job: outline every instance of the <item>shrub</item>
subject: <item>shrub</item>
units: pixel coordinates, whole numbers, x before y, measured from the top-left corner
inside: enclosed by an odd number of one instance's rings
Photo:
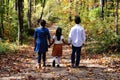
[[[119,46],[120,42],[120,36],[115,34],[114,30],[114,26],[115,26],[113,22],[113,19],[111,18],[110,17],[108,21],[108,19],[104,20],[101,20],[99,19],[94,22],[91,23],[93,24],[89,25],[91,27],[88,27],[88,29],[87,36],[88,40],[93,42],[94,41],[97,43],[93,44],[89,44],[93,46],[95,47],[90,48],[92,47],[88,48],[89,52],[96,53],[103,53],[116,52],[114,51],[120,52],[120,44]]]
[[[16,52],[17,48],[15,44],[11,44],[7,42],[3,43],[4,42],[0,42],[0,54],[4,54],[8,52]]]

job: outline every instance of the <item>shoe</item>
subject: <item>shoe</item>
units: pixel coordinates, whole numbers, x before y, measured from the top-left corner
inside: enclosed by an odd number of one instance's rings
[[[75,68],[79,68],[78,64],[77,66],[76,64]]]
[[[76,65],[72,64],[71,67],[74,68],[75,66]]]
[[[52,66],[55,67],[55,60],[53,60]]]
[[[79,66],[79,64],[76,64],[75,67],[78,68]]]
[[[60,67],[59,63],[57,66],[58,67]]]
[[[46,67],[46,63],[44,61],[43,63],[43,67]]]
[[[41,68],[41,64],[39,62],[38,66],[40,70]]]

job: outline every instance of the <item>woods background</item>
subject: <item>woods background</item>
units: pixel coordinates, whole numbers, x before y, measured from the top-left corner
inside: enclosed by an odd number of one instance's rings
[[[120,51],[120,18],[119,20],[120,12],[120,7],[119,0],[0,0],[0,53],[5,53],[9,50],[10,51],[16,51],[17,49],[17,45],[27,44],[33,37],[34,28],[38,26],[37,21],[39,19],[45,19],[47,22],[47,27],[51,27],[55,22],[57,26],[64,28],[63,29],[63,34],[65,37],[67,42],[67,37],[71,27],[74,25],[74,16],[76,15],[80,15],[82,21],[81,25],[85,28],[87,40],[86,43],[86,51],[90,53],[119,53]]]

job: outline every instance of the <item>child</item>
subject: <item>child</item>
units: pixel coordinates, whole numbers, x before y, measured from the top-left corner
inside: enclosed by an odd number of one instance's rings
[[[54,44],[52,52],[53,60],[52,66],[55,67],[55,63],[56,57],[58,60],[57,68],[58,67],[60,67],[60,59],[62,55],[62,46],[64,42],[66,44],[64,40],[64,38],[62,34],[62,29],[58,27],[56,31],[56,33],[53,37],[53,41],[52,41],[51,45]]]

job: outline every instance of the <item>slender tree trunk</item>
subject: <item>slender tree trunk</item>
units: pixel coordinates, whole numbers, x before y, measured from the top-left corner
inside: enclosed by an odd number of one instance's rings
[[[36,12],[36,8],[37,0],[34,0],[34,7],[35,5],[34,10],[35,8],[34,12]]]
[[[23,33],[22,35],[23,31],[23,4],[24,0],[17,0],[18,6],[18,44],[22,44],[23,42]]]
[[[44,13],[44,9],[46,1],[47,0],[42,0],[42,10],[40,18],[40,22],[42,18]]]
[[[6,12],[8,16],[9,13],[9,0],[7,0],[7,11]]]
[[[96,0],[94,0],[94,9],[96,6]]]
[[[18,6],[18,0],[15,0],[15,9],[17,12]]]
[[[100,16],[103,20],[104,16],[104,0],[100,0],[101,11],[100,12]]]
[[[28,11],[27,15],[28,19],[28,28],[31,28],[31,0],[28,0]]]
[[[1,14],[0,18],[1,16],[1,24],[0,27],[1,25],[0,32],[1,30],[0,34],[2,35],[0,35],[3,39],[4,37],[4,26],[3,22],[4,18],[4,0],[1,0],[1,7],[2,5],[1,10],[2,10]]]
[[[72,15],[71,17],[72,12],[71,14],[72,6],[72,0],[69,0],[70,5],[70,9],[69,18],[70,23],[72,21]],[[72,24],[70,24],[70,25],[71,25]]]
[[[44,8],[42,8],[41,16],[40,17],[40,22],[42,20]]]
[[[118,14],[119,4],[119,0],[116,0],[116,7],[115,18],[116,18],[115,21],[116,28],[115,29],[116,34],[118,35],[119,34],[118,30],[119,32],[118,27]]]
[[[107,10],[107,0],[105,0],[105,6]]]

